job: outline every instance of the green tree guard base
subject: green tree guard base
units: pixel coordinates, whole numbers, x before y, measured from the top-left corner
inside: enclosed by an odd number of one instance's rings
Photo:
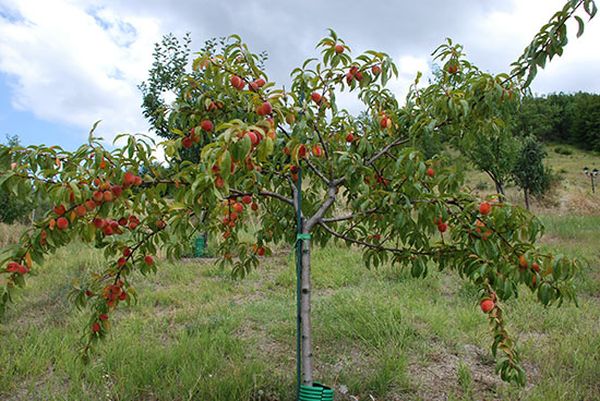
[[[195,241],[194,254],[195,257],[203,257],[205,253],[205,248],[206,244],[205,237],[203,236],[198,236]]]
[[[316,382],[314,382],[312,387],[303,385],[300,386],[300,390],[299,401],[334,401],[334,393],[333,389]]]

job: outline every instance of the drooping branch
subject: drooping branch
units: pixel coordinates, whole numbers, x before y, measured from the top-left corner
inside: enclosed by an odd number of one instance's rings
[[[277,193],[265,190],[262,190],[255,194],[262,196],[274,198],[292,206],[294,206],[294,200]],[[237,196],[252,195],[255,193],[249,192],[245,192],[234,189],[231,189],[231,193]]]
[[[409,254],[419,256],[429,256],[438,255],[441,253],[451,253],[460,252],[461,250],[455,247],[446,246],[445,249],[439,248],[435,248],[430,251],[426,251],[409,248],[393,248],[371,243],[358,239],[352,238],[344,234],[337,232],[322,221],[318,224],[325,229],[330,234],[335,237],[354,244],[368,248],[398,254]]]

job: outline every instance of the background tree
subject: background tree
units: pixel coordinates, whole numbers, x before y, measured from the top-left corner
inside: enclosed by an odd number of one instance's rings
[[[570,127],[570,136],[573,142],[583,149],[600,150],[600,95],[596,95],[585,93],[578,93],[573,96],[572,108],[573,107]]]
[[[561,93],[538,97],[529,97],[524,98],[516,118],[516,135],[534,135],[542,141],[554,141],[573,145],[585,150],[600,150],[600,115],[598,111],[600,107],[600,95],[581,92],[571,94]]]
[[[11,224],[17,222],[24,222],[29,220],[31,212],[35,209],[33,201],[28,201],[16,195],[19,195],[8,191],[0,191],[0,222]],[[20,147],[20,141],[17,135],[9,136],[11,135],[6,135],[6,145],[10,147]]]
[[[504,187],[511,180],[517,158],[519,157],[520,143],[519,139],[514,136],[511,129],[505,128],[497,131],[493,134],[487,135],[485,140],[477,139],[477,137],[469,136],[460,144],[460,150],[476,168],[486,173],[494,183],[497,194],[505,195]]]
[[[143,115],[148,119],[153,130],[160,136],[166,138],[174,138],[169,126],[169,116],[170,104],[169,97],[177,95],[176,91],[184,77],[189,62],[191,37],[188,32],[181,41],[172,34],[165,35],[160,43],[156,43],[153,54],[153,63],[149,71],[149,78],[138,86],[143,95],[142,109]]]
[[[251,52],[238,36],[232,36],[220,50],[202,52],[192,63],[193,71],[181,78],[169,118],[169,129],[175,136],[162,142],[171,168],[162,172],[154,167],[153,143],[129,135],[124,147],[107,152],[91,134],[89,142],[72,153],[56,147],[0,148],[0,186],[25,194],[37,193],[54,201],[55,207],[22,236],[20,244],[8,248],[0,261],[6,263],[2,307],[46,254],[77,238],[106,250],[106,268],[76,288],[71,296],[77,305],[91,310],[84,332],[84,355],[108,333],[110,313],[135,297],[134,274],[158,271],[154,256],[160,247],[172,259],[183,255],[185,243],[198,227],[198,218],[209,233],[220,233],[219,253],[224,264],[231,264],[233,275],[244,275],[270,252],[270,243],[300,243],[301,356],[304,386],[313,386],[310,250],[314,244],[322,246],[335,239],[363,248],[365,264],[375,266],[388,262],[407,267],[415,277],[425,277],[430,266],[454,270],[478,286],[481,310],[487,314],[494,338],[492,349],[502,379],[523,383],[526,377],[514,344],[506,329],[502,301],[518,295],[520,284],[526,285],[545,306],[574,298],[573,279],[578,262],[547,253],[534,245],[542,230],[541,222],[524,210],[493,199],[482,200],[462,190],[462,173],[440,157],[429,160],[407,144],[424,133],[461,138],[472,134],[485,141],[489,124],[500,126],[505,111],[534,77],[536,65],[561,52],[566,36],[566,21],[581,8],[591,16],[596,12],[592,1],[569,2],[538,35],[510,75],[483,73],[465,59],[460,47],[448,41],[433,53],[444,65],[443,80],[420,88],[418,77],[403,107],[385,86],[397,70],[387,54],[371,50],[352,58],[349,47],[333,31],[318,44],[322,58],[309,60],[293,71],[290,92],[275,86],[256,62],[261,58]],[[366,109],[358,118],[337,106],[336,96],[342,91],[355,92]],[[182,149],[197,149],[198,162],[184,159]],[[250,231],[250,223],[257,222],[259,228]]]
[[[534,136],[529,136],[524,139],[519,153],[515,163],[512,175],[515,182],[524,192],[524,196],[526,207],[529,211],[530,207],[529,195],[540,196],[549,189],[551,178],[551,171],[543,164],[546,153],[541,143]]]

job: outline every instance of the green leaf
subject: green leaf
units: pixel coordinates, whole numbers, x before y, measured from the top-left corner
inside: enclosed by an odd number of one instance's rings
[[[574,16],[578,24],[578,31],[576,36],[577,36],[578,39],[584,32],[584,23],[582,19],[578,16]]]

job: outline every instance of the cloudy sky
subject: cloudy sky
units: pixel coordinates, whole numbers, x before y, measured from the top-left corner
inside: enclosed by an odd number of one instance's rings
[[[537,31],[566,0],[453,0],[396,1],[382,0],[361,3],[336,0],[321,1],[263,0],[127,0],[0,0],[0,143],[6,134],[18,134],[24,144],[57,144],[73,149],[84,141],[94,120],[103,120],[100,132],[107,139],[120,132],[146,132],[148,128],[140,112],[141,96],[136,86],[146,78],[154,43],[170,31],[180,36],[191,31],[194,49],[200,48],[206,39],[237,33],[257,52],[267,50],[269,54],[267,68],[271,80],[287,84],[290,71],[308,57],[316,55],[314,46],[330,26],[357,52],[371,48],[388,52],[400,67],[400,77],[392,86],[399,96],[403,96],[416,71],[429,72],[431,51],[448,36],[464,44],[470,59],[483,69],[494,73],[506,71]],[[562,57],[539,74],[532,88],[538,93],[579,90],[600,92],[600,53],[593,50],[600,41],[600,20],[588,24],[583,38],[575,39],[575,26],[570,26],[571,41]]]

